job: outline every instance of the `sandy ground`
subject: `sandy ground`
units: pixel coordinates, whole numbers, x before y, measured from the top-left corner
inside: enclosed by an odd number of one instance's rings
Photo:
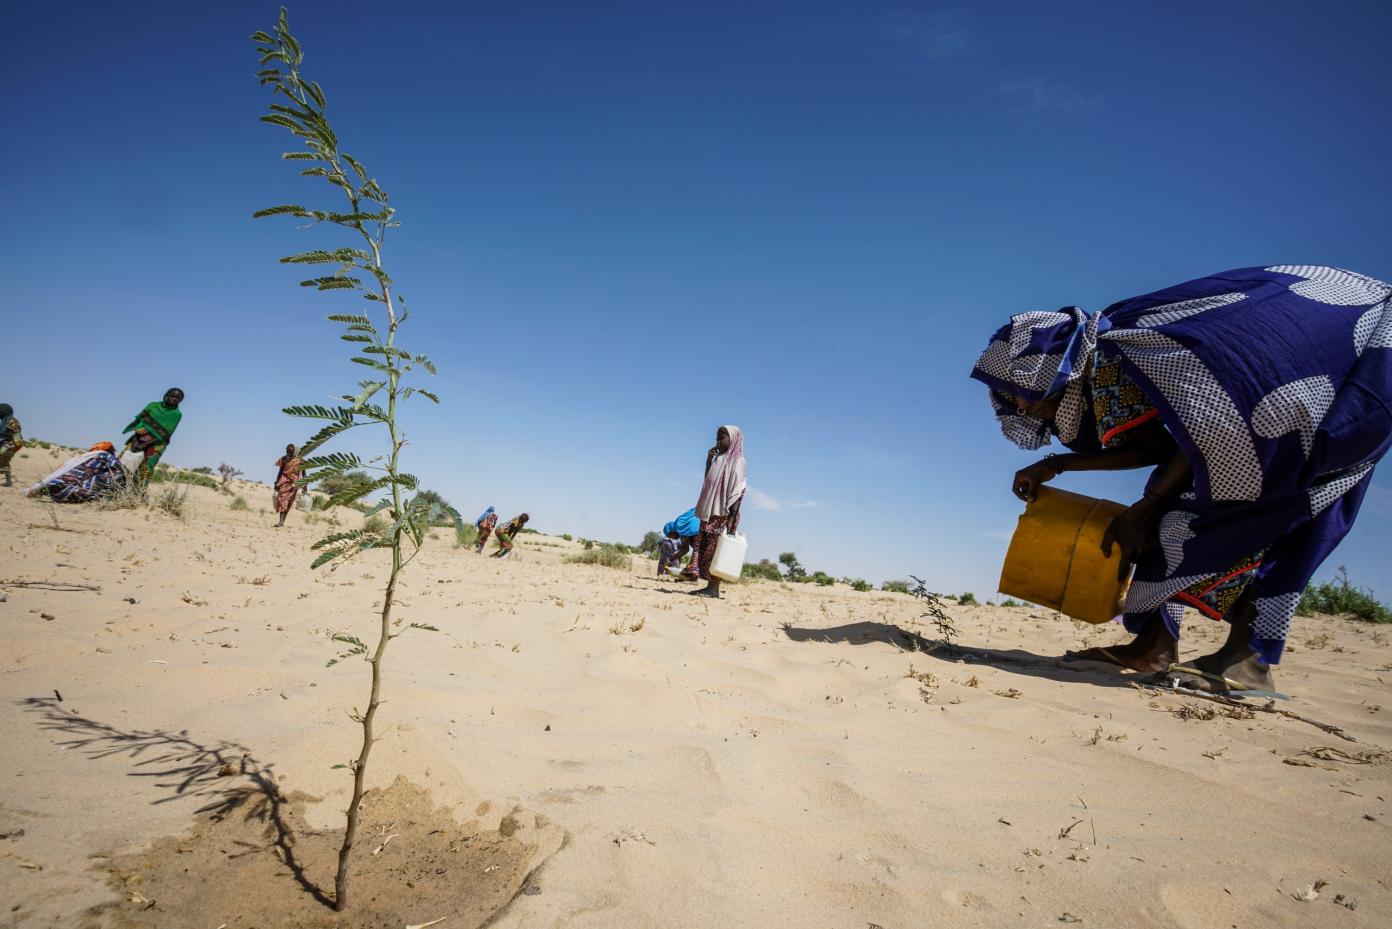
[[[896,626],[934,636],[909,596],[761,582],[735,586],[721,603],[694,599],[640,558],[629,572],[562,562],[579,545],[529,534],[508,563],[474,556],[441,532],[405,575],[403,616],[441,630],[405,634],[390,647],[384,725],[369,782],[384,787],[401,774],[462,815],[499,818],[517,806],[542,813],[568,836],[495,923],[505,927],[872,927],[989,926],[1370,927],[1392,925],[1392,765],[1300,753],[1330,746],[1352,755],[1392,746],[1392,629],[1333,618],[1300,619],[1278,681],[1294,711],[1345,729],[1355,744],[1285,716],[1211,717],[1215,705],[1133,687],[1121,673],[1062,667],[1046,655],[1124,638],[1117,626],[1087,627],[1034,608],[953,608],[961,643],[992,660],[964,662],[911,650]],[[251,509],[235,512],[217,491],[193,489],[184,522],[159,512],[46,506],[0,489],[0,579],[100,585],[100,593],[3,586],[0,607],[0,926],[74,926],[89,907],[115,899],[99,856],[139,849],[187,830],[211,787],[185,770],[214,756],[273,776],[283,789],[323,798],[305,813],[315,828],[336,823],[350,788],[342,763],[358,738],[346,715],[365,701],[366,666],[354,659],[328,668],[334,631],[369,636],[385,565],[375,560],[311,574],[307,546],[326,528],[295,512],[287,529],[272,529],[269,488],[237,482]],[[57,455],[31,449],[15,462],[19,484],[49,470]],[[1211,651],[1222,629],[1194,620],[1184,653]],[[229,914],[207,913],[207,929],[234,922]],[[410,856],[411,849],[390,844],[380,854]],[[1296,899],[1321,880],[1317,898]]]

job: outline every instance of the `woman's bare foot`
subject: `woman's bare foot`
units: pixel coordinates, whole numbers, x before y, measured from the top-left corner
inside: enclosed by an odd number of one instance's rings
[[[705,588],[698,589],[690,592],[690,595],[718,599],[720,595],[721,581],[712,579]]]
[[[1062,657],[1070,661],[1096,661],[1116,665],[1140,672],[1163,672],[1178,660],[1177,643],[1169,634],[1164,624],[1157,615],[1142,633],[1129,643],[1068,652]]]
[[[1228,612],[1229,636],[1217,652],[1194,660],[1188,665],[1208,676],[1192,675],[1176,672],[1181,686],[1200,691],[1214,693],[1240,693],[1242,689],[1274,691],[1275,687],[1270,666],[1261,662],[1251,646],[1251,630],[1255,615],[1255,588],[1249,587]]]
[[[1243,690],[1275,691],[1275,685],[1270,666],[1261,663],[1255,653],[1248,651],[1245,655],[1232,653],[1226,654],[1221,651],[1192,661],[1187,665],[1210,676],[1207,677],[1186,674],[1180,671],[1175,672],[1182,687],[1207,693],[1239,693]]]

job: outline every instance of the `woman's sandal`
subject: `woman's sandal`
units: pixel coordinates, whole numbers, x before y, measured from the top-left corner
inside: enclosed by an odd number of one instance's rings
[[[1167,670],[1167,674],[1186,674],[1203,679],[1226,688],[1226,691],[1214,695],[1240,698],[1245,697],[1262,697],[1285,700],[1292,699],[1287,695],[1274,691],[1251,689],[1239,682],[1221,675],[1216,674],[1192,667],[1178,664],[1171,664]]]
[[[1101,657],[1084,656],[1080,653],[1066,653],[1062,660],[1069,661],[1091,661],[1099,663],[1110,664],[1125,668],[1130,668],[1105,647],[1094,647],[1086,651],[1096,651]]]

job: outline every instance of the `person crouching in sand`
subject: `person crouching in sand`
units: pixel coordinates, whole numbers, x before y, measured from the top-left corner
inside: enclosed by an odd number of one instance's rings
[[[489,506],[486,510],[476,521],[474,525],[477,531],[477,537],[475,543],[475,552],[481,554],[498,521],[498,517],[494,507]]]
[[[529,514],[524,512],[496,530],[496,538],[500,549],[491,557],[502,558],[508,556],[513,551],[514,545],[513,539],[525,526],[530,519]]]
[[[689,552],[694,552],[700,531],[700,522],[693,508],[663,526],[663,539],[659,544],[659,554],[658,577],[668,575],[668,568],[679,568],[683,559]],[[698,569],[697,560],[694,556],[688,567],[679,577],[683,580],[695,581]]]

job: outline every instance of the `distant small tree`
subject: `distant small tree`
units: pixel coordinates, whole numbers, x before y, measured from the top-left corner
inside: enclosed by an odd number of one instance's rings
[[[223,486],[227,485],[233,478],[243,475],[244,471],[226,463],[221,463],[218,467],[217,471],[221,477],[221,481]]]
[[[378,482],[363,471],[358,470],[330,471],[319,478],[315,488],[328,496],[331,505],[347,505],[355,503],[375,488]]]
[[[957,602],[961,605],[978,605],[978,601],[973,592],[966,592],[957,597]]]
[[[648,531],[643,537],[638,547],[639,552],[645,554],[651,554],[658,551],[663,536],[658,531]]]
[[[454,519],[448,514],[454,510],[445,498],[437,492],[429,489],[419,491],[414,497],[410,505],[431,514],[429,522],[430,526],[449,527],[454,525]]]
[[[881,589],[886,592],[909,593],[909,585],[908,581],[902,580],[887,580],[881,585]]]
[[[786,575],[789,580],[798,580],[807,577],[807,573],[794,552],[786,552],[780,554],[778,560],[781,565],[783,565],[786,571]]]
[[[192,473],[207,475],[211,475],[214,469],[209,466],[201,466],[191,469]]]

